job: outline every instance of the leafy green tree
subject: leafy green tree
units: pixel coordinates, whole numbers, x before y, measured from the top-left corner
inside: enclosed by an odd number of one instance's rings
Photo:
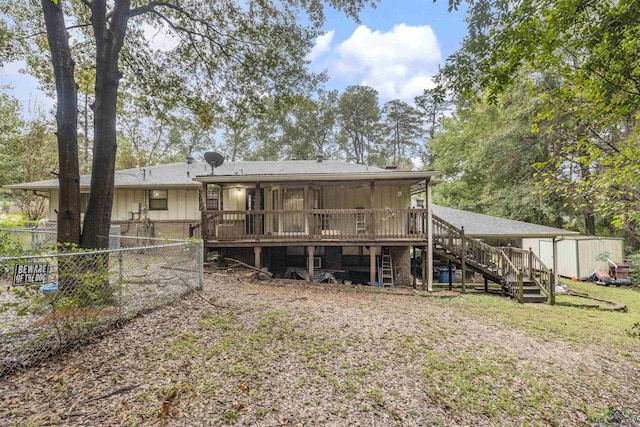
[[[419,152],[419,148],[425,135],[422,116],[418,110],[410,105],[397,99],[386,102],[382,110],[382,114],[384,118],[384,131],[393,156],[393,165],[397,165],[402,161],[410,163],[411,158],[415,156]]]
[[[232,155],[237,152],[246,160],[312,159],[320,152],[329,157],[336,157],[340,155],[337,140],[338,94],[336,90],[328,92],[320,90],[315,98],[307,96],[297,96],[281,98],[266,98],[261,101],[260,110],[251,117],[246,113],[238,120],[231,122],[236,127],[236,131],[227,125],[225,129],[226,151]]]
[[[312,159],[318,152],[330,158],[336,158],[341,156],[338,143],[338,91],[334,90],[330,91],[320,90],[316,99],[306,99],[296,105],[293,112],[297,126],[300,130],[301,138],[301,142],[300,146],[304,147],[305,151],[296,157],[300,159]]]
[[[25,123],[20,117],[20,103],[14,98],[0,91],[0,185],[12,184],[33,181],[38,181],[52,178],[52,173],[56,173],[57,167],[57,157],[55,139],[52,135],[53,124],[46,120],[46,115],[40,111],[33,120]],[[46,215],[47,200],[31,192],[3,190],[3,193],[12,193],[7,196],[16,201],[27,219],[36,221],[42,219]]]
[[[594,229],[594,217],[588,211],[598,212],[620,227],[635,228],[640,221],[640,180],[637,168],[639,160],[639,136],[637,122],[640,110],[640,58],[637,53],[640,36],[640,10],[636,2],[628,0],[612,2],[598,1],[561,0],[550,2],[539,0],[522,0],[514,3],[501,0],[469,1],[469,36],[464,40],[462,49],[450,57],[444,70],[445,82],[457,93],[472,95],[486,95],[493,102],[520,76],[539,77],[550,73],[556,81],[544,87],[535,87],[536,93],[544,96],[545,101],[536,115],[539,129],[552,129],[557,136],[558,149],[553,151],[554,158],[544,164],[539,183],[548,191],[566,196],[572,205],[587,211],[586,229],[591,233]],[[455,9],[462,1],[452,0],[449,5]]]
[[[255,124],[255,117],[253,113],[255,104],[247,99],[232,100],[222,117],[223,132],[222,137],[223,148],[227,155],[227,158],[231,161],[235,161],[245,157],[248,153],[250,146],[252,129]]]
[[[217,110],[211,106],[222,105],[224,98],[239,94],[288,93],[307,90],[313,85],[314,79],[305,68],[305,58],[324,19],[323,4],[328,4],[354,17],[365,4],[375,4],[374,0],[313,0],[302,2],[296,0],[235,2],[165,1],[131,2],[127,0],[89,0],[83,1],[41,0],[39,11],[31,2],[23,8],[11,8],[9,0],[2,0],[1,8],[12,14],[3,23],[13,22],[26,33],[41,33],[45,29],[58,102],[56,116],[59,160],[60,202],[58,220],[58,241],[80,244],[87,248],[106,247],[114,191],[113,182],[116,160],[117,136],[116,121],[119,87],[125,70],[128,78],[151,102],[155,99],[186,101],[202,121],[209,124],[214,121]],[[75,78],[75,67],[79,56],[85,55],[91,51],[88,62],[95,71],[93,159],[91,189],[83,230],[80,236],[80,207],[78,178],[77,88]],[[153,48],[144,34],[145,25],[160,29],[175,38],[176,46],[166,51]],[[234,90],[223,92],[221,82],[232,81]],[[67,22],[73,23],[74,37],[69,38]],[[301,24],[301,6],[307,14],[308,20]],[[90,45],[93,49],[77,48]]]
[[[351,86],[347,87],[340,97],[338,106],[339,110],[340,140],[343,152],[345,152],[347,160],[362,164],[371,165],[385,161],[381,143],[381,115],[377,91],[370,86]]]
[[[20,112],[21,104],[16,98],[4,92],[0,92],[0,186],[17,182],[19,175],[13,164],[15,155],[10,148],[16,145],[21,136],[22,129],[24,125],[23,121],[20,116]],[[0,87],[0,89],[6,89],[6,87]],[[7,190],[0,190],[4,193]]]
[[[525,221],[557,226],[562,226],[563,199],[555,194],[544,194],[536,186],[536,170],[532,165],[549,160],[553,139],[546,133],[532,133],[532,118],[541,102],[540,98],[530,96],[526,85],[522,83],[510,93],[499,96],[496,103],[480,102],[472,104],[470,108],[460,107],[452,117],[442,119],[443,129],[435,135],[431,145],[435,158],[435,166],[442,174],[446,181],[434,188],[434,199],[438,204]]]
[[[451,108],[451,103],[444,87],[440,85],[430,89],[424,89],[423,94],[414,98],[415,106],[423,115],[427,127],[427,131],[430,141],[434,138],[437,130],[441,128],[441,122],[445,115]],[[433,167],[433,159],[427,144],[420,151],[420,156],[423,164],[429,167]]]

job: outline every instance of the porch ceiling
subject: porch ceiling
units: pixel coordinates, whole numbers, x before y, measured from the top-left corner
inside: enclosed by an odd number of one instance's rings
[[[342,174],[301,174],[279,175],[218,175],[198,176],[192,179],[199,182],[208,183],[226,184],[239,183],[257,183],[307,182],[311,181],[319,183],[323,182],[336,184],[369,181],[384,181],[396,183],[403,182],[414,184],[423,180],[428,180],[437,175],[435,171],[395,171],[389,172]]]

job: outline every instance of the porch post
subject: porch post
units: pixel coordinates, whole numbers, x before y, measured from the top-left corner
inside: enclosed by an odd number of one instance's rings
[[[202,182],[201,198],[200,202],[201,208],[201,237],[204,242],[208,241],[209,235],[209,231],[207,217],[206,207],[207,189],[207,184]]]
[[[306,212],[310,207],[310,186],[308,183],[303,186],[303,208]],[[304,225],[303,223],[305,234],[308,236],[312,234],[310,216],[307,212],[303,216]]]
[[[254,266],[259,269],[262,267],[261,262],[262,247],[258,246],[254,247]]]
[[[423,248],[422,253],[421,261],[422,279],[421,277],[422,283],[422,291],[426,290],[427,284],[430,281],[432,281],[432,271],[427,271],[427,267],[429,264],[427,260],[428,257],[426,248]]]
[[[376,280],[376,268],[377,270],[376,261],[376,251],[377,247],[373,246],[369,246],[370,256],[370,282],[371,286],[375,286]]]
[[[255,193],[254,210],[261,211],[261,206],[262,202],[261,197],[261,187],[259,182],[255,182]],[[258,215],[254,214],[253,218],[254,222],[254,234],[258,235],[262,235],[262,222],[263,214]]]
[[[426,179],[425,182],[426,197],[427,217],[427,272],[428,270],[427,279],[427,288],[430,293],[433,289],[433,228],[432,205],[433,207],[432,198],[432,187],[430,179]]]
[[[412,285],[413,289],[416,289],[417,285],[417,281],[416,276],[414,269],[415,264],[416,260],[416,252],[415,254],[416,249],[414,245],[412,248],[411,273],[412,279]]]
[[[313,246],[309,246],[307,247],[308,255],[308,263],[309,281],[312,282],[314,281],[314,263],[315,247]]]
[[[371,179],[370,184],[370,210],[369,229],[369,233],[372,238],[375,238],[376,231],[375,226],[376,218],[373,212],[375,201],[375,181]]]

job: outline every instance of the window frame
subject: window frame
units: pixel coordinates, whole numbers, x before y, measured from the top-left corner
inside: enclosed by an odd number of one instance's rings
[[[168,210],[168,203],[169,189],[150,189],[148,195],[148,210],[159,211]],[[154,192],[165,192],[165,197],[154,197]],[[164,207],[154,207],[154,202],[158,202],[160,201],[164,201]]]

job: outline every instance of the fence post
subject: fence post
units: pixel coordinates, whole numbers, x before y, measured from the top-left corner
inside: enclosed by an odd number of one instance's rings
[[[203,289],[204,266],[204,260],[205,262],[204,255],[205,251],[204,248],[204,240],[200,240],[198,244],[199,254],[199,289]]]
[[[529,274],[529,278],[532,279],[534,278],[533,259],[533,252],[531,246],[529,249],[528,258]]]
[[[119,312],[120,316],[122,316],[123,306],[122,298],[123,290],[122,292],[123,282],[123,251],[119,249],[118,256],[118,282],[119,294],[118,298],[119,304]]]
[[[553,269],[551,269],[549,275],[549,286],[548,301],[550,305],[555,305],[555,278]]]
[[[523,273],[521,268],[518,272],[517,276],[518,286],[518,301],[521,305],[524,301],[523,294],[524,293],[523,286]]]

